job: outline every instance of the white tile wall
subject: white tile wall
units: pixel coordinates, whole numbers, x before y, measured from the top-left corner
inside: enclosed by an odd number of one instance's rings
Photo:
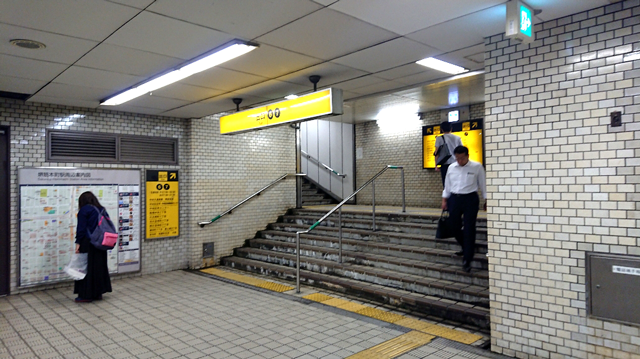
[[[492,350],[521,358],[640,358],[639,327],[590,318],[586,311],[585,272],[585,251],[640,255],[640,196],[640,140],[640,60],[629,60],[630,53],[640,53],[640,0],[628,0],[585,12],[536,25],[536,41],[528,45],[517,44],[498,35],[486,39],[485,56],[485,122],[488,196],[489,262],[491,296]],[[622,110],[623,127],[611,128],[609,113]]]

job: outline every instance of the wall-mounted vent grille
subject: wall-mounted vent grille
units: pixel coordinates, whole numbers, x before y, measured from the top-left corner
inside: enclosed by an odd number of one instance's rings
[[[159,163],[166,163],[170,162],[177,163],[177,140],[172,138],[160,138],[136,136],[137,137],[122,137],[120,140],[120,160],[128,162]]]
[[[91,162],[124,163],[178,164],[178,139],[172,138],[126,135],[90,132],[47,130],[47,147],[46,160],[52,162]]]

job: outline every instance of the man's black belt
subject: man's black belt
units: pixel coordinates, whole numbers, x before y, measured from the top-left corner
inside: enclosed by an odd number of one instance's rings
[[[458,197],[462,197],[467,196],[474,195],[478,194],[475,192],[470,192],[472,193],[462,194],[451,193],[451,196]]]

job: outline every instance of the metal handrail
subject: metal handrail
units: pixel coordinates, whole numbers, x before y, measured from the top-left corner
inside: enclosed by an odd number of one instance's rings
[[[344,178],[348,175],[344,174],[341,174],[330,167],[323,163],[317,159],[308,154],[303,150],[301,150],[301,152],[307,159],[312,160],[318,164],[322,166],[333,174],[338,176],[342,178]]]
[[[232,211],[248,201],[254,197],[259,195],[265,190],[282,180],[289,176],[306,176],[306,174],[299,173],[301,174],[285,174],[280,177],[266,186],[262,188],[243,200],[238,203],[223,213],[218,215],[209,221],[198,222],[198,224],[202,229],[205,225],[209,225],[222,217],[227,214],[232,213]]]
[[[388,165],[375,175],[353,193],[342,201],[316,222],[308,229],[304,231],[300,231],[296,232],[296,292],[300,294],[300,235],[308,233],[318,226],[322,222],[337,210],[339,211],[338,217],[339,237],[339,263],[342,263],[342,225],[341,221],[342,207],[345,203],[352,199],[356,194],[370,184],[372,184],[372,209],[373,223],[372,230],[376,231],[375,216],[375,179],[389,169],[401,169],[402,197],[402,213],[406,212],[405,199],[404,170],[403,166],[396,166]]]

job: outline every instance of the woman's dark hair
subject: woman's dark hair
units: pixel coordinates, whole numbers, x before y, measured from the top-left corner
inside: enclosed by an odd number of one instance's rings
[[[441,132],[443,133],[447,133],[451,131],[452,129],[452,127],[450,123],[448,122],[442,122],[440,126]]]
[[[100,203],[99,201],[93,193],[89,191],[82,193],[79,198],[79,208],[81,208],[86,205],[92,205],[100,209],[104,208],[103,207]]]

